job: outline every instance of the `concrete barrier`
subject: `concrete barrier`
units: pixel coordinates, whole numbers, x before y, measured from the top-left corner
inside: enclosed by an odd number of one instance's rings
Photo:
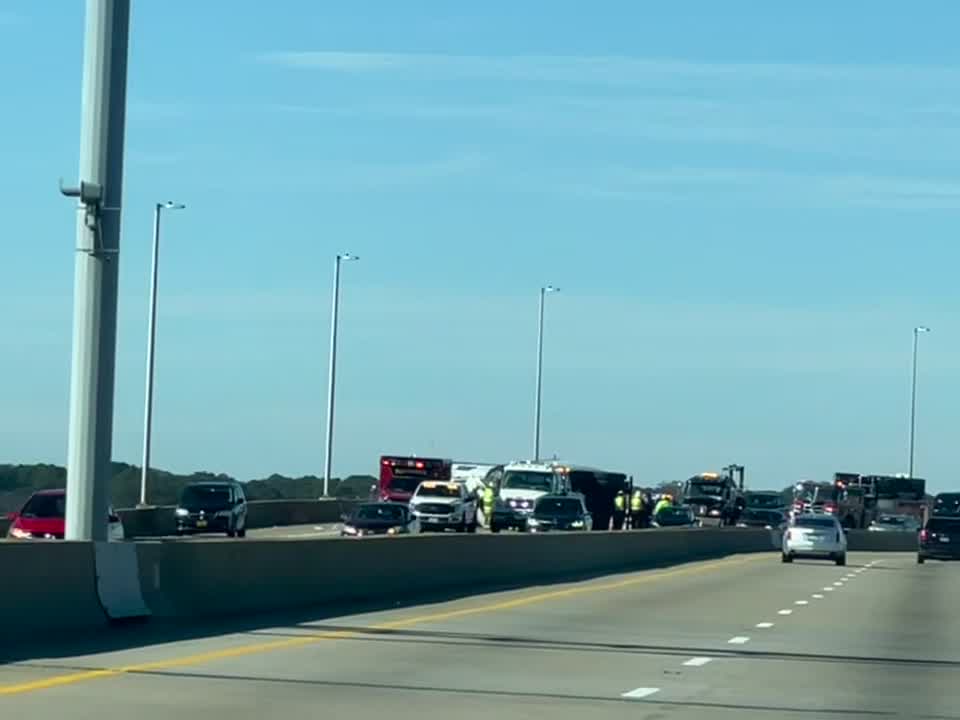
[[[96,628],[107,624],[107,618],[97,595],[94,547],[92,543],[68,542],[39,542],[35,543],[1,542],[0,547],[0,573],[3,581],[0,596],[0,637],[33,636]]]
[[[154,616],[188,618],[283,610],[355,601],[402,600],[439,591],[477,591],[493,587],[521,586],[591,574],[631,570],[740,553],[772,552],[768,530],[712,530],[703,529],[531,536],[519,535],[428,535],[405,538],[377,538],[361,540],[211,542],[198,544],[174,543],[138,543],[142,593]]]
[[[247,527],[252,529],[277,526],[338,522],[343,511],[351,509],[356,503],[352,501],[322,500],[268,500],[248,502]],[[123,522],[126,535],[131,538],[146,538],[172,535],[175,531],[174,506],[156,506],[143,508],[121,509],[117,511]]]
[[[917,552],[919,540],[917,533],[909,532],[881,532],[862,530],[851,530],[847,532],[848,551],[891,552]]]

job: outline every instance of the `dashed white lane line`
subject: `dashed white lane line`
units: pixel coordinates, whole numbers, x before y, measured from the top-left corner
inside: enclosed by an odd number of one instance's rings
[[[793,610],[791,609],[782,609],[778,611],[778,614],[783,615],[788,615],[792,614]]]
[[[705,665],[710,662],[712,658],[706,657],[694,657],[682,663],[684,666],[695,667],[699,667]]]
[[[816,593],[811,596],[814,599],[823,599],[824,597],[824,595],[819,593]]]
[[[836,581],[832,584],[836,587],[840,587],[845,583],[842,581]]]
[[[831,586],[826,586],[822,589],[827,592],[831,592],[835,590],[835,588]]]
[[[795,605],[802,606],[807,605],[809,604],[807,600],[797,600],[796,602],[795,600]]]
[[[740,645],[745,644],[749,642],[750,638],[746,636],[736,636],[728,640],[728,644],[736,644]]]
[[[774,627],[774,623],[770,622],[763,622],[756,624],[755,628],[758,628],[765,629]]]
[[[646,687],[641,687],[622,694],[622,697],[630,699],[641,699],[659,692],[660,688]]]

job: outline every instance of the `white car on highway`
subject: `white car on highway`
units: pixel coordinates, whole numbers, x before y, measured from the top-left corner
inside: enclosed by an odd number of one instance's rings
[[[468,492],[464,484],[450,481],[423,481],[415,490],[410,501],[410,509],[419,520],[421,532],[436,530],[454,529],[460,532],[475,532],[477,525],[477,501],[475,496]]]
[[[797,514],[784,529],[782,541],[782,562],[789,563],[795,558],[816,558],[833,560],[837,565],[846,565],[847,540],[845,532],[836,517],[828,514],[807,514]]]

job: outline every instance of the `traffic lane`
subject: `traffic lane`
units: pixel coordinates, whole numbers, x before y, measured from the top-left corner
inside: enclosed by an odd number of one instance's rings
[[[247,538],[254,539],[314,539],[332,537],[339,537],[341,525],[340,523],[326,523],[322,524],[310,524],[283,526],[276,526],[261,528],[252,528],[247,530]],[[241,538],[230,538],[224,533],[210,533],[180,536],[176,535],[154,536],[130,539],[145,541],[155,540],[189,542],[217,540],[243,542]]]
[[[399,717],[457,715],[476,717],[494,712],[556,717],[586,712],[603,717],[624,712],[623,702],[639,703],[653,714],[669,711],[671,717],[701,717],[706,707],[714,714],[738,718],[746,705],[761,716],[780,717],[809,711],[805,698],[791,703],[782,691],[796,681],[786,677],[770,701],[758,704],[754,687],[761,673],[723,677],[724,665],[747,662],[742,649],[728,644],[763,600],[783,605],[783,595],[844,569],[814,564],[781,565],[777,558],[763,557],[704,563],[530,592],[504,593],[398,613],[374,613],[306,626],[273,628],[246,636],[222,638],[85,659],[92,674],[140,660],[140,666],[109,677],[1,698],[14,709],[39,713],[87,708],[107,691],[119,715],[134,711],[146,718],[165,717],[171,712],[197,712],[196,693],[203,692],[202,714],[212,717],[242,717],[260,702],[291,716],[314,717],[318,689],[323,691],[323,707],[367,716],[387,709]],[[688,600],[701,616],[713,616],[707,635],[688,648],[668,631],[689,617]],[[569,625],[585,624],[590,642],[571,640]],[[714,685],[728,682],[734,692],[718,697]],[[41,672],[43,667],[20,667],[18,672]],[[611,609],[625,622],[608,622]],[[526,630],[526,636],[516,634],[516,625]],[[519,614],[539,607],[531,617]]]
[[[80,687],[87,679],[83,673],[105,673],[110,677],[167,669],[198,669],[223,663],[223,670],[244,670],[242,659],[253,658],[257,667],[267,664],[290,676],[290,663],[277,660],[306,647],[320,655],[331,652],[333,643],[340,647],[331,657],[319,657],[310,667],[338,668],[347,674],[332,679],[344,683],[366,675],[369,666],[389,668],[403,665],[410,654],[422,654],[432,661],[441,653],[473,653],[518,649],[536,651],[629,653],[638,649],[622,642],[621,629],[616,627],[603,639],[586,643],[550,636],[553,619],[560,610],[546,611],[551,604],[569,608],[582,602],[597,608],[584,614],[598,618],[609,609],[603,596],[628,590],[647,593],[651,607],[669,602],[669,593],[656,595],[659,584],[675,584],[678,594],[693,586],[697,593],[708,592],[712,584],[730,584],[731,572],[757,561],[751,556],[638,573],[595,581],[481,596],[465,600],[427,605],[412,610],[370,613],[303,625],[268,628],[259,631],[168,643],[153,638],[151,646],[68,657],[53,657],[0,667],[0,686],[39,683],[43,686],[53,678],[68,677],[68,685]],[[531,607],[544,607],[542,628],[522,620],[526,634],[516,637],[492,632],[506,616]],[[457,622],[455,633],[443,628],[444,623]],[[344,654],[341,647],[349,639],[351,650]],[[384,660],[384,654],[399,655],[396,661]],[[654,649],[650,654],[659,656],[663,649]],[[69,670],[79,677],[71,679]]]
[[[955,598],[960,590],[960,565],[942,566],[930,574],[916,565],[914,554],[904,553],[869,557],[864,566],[844,575],[840,585],[811,586],[793,602],[802,602],[790,616],[783,617],[772,627],[754,633],[739,657],[720,659],[711,666],[711,687],[702,700],[709,705],[737,703],[747,706],[782,708],[784,712],[806,712],[825,717],[833,715],[950,718],[960,717],[960,630],[956,622]]]

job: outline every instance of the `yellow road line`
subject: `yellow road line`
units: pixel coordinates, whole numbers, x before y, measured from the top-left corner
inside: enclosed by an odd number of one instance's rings
[[[310,633],[287,639],[239,646],[152,662],[66,674],[23,683],[0,686],[0,696],[21,694],[99,679],[134,673],[142,673],[179,668],[215,661],[300,647],[327,641],[357,637],[365,633],[361,630]],[[676,569],[629,577],[618,581],[599,583],[594,582],[558,590],[542,592],[508,600],[453,610],[419,615],[369,626],[371,631],[396,629],[483,613],[497,612],[559,599],[615,590],[684,575],[700,573],[750,562],[767,556],[760,554],[743,557],[687,566]]]

